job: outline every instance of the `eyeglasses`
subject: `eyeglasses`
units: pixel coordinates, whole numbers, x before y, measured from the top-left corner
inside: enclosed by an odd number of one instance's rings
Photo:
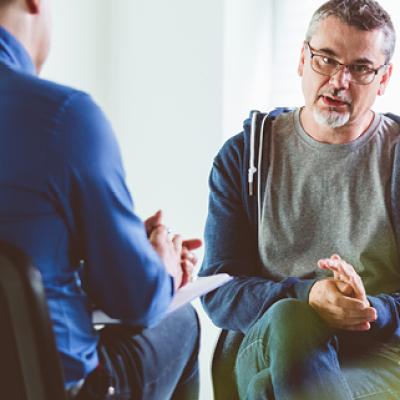
[[[309,52],[311,66],[314,71],[325,76],[333,76],[340,70],[346,69],[350,73],[351,81],[361,85],[367,85],[371,83],[379,72],[387,67],[389,65],[387,64],[382,65],[375,69],[365,64],[344,64],[339,62],[333,58],[327,56],[314,53],[312,48],[308,42],[304,42]]]

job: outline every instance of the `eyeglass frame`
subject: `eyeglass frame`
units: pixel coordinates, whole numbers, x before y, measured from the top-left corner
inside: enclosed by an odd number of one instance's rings
[[[386,63],[376,68],[371,68],[367,66],[370,71],[372,78],[370,82],[366,83],[362,83],[355,80],[349,67],[360,65],[366,65],[364,64],[357,64],[353,63],[351,64],[347,64],[341,63],[332,57],[321,54],[315,53],[316,49],[312,48],[308,41],[304,41],[309,53],[310,57],[310,64],[313,71],[323,76],[327,76],[331,77],[341,70],[346,69],[349,73],[351,78],[350,81],[360,85],[368,85],[372,83],[375,79],[377,75],[383,68],[386,68],[390,65]],[[333,60],[336,64],[336,70],[331,74],[325,74],[321,72],[316,70],[313,65],[313,61],[312,61],[315,56],[329,58],[327,59]]]

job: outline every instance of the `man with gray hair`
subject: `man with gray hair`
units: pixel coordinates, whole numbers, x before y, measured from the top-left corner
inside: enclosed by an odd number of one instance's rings
[[[204,307],[216,325],[243,337],[235,359],[235,377],[240,399],[400,399],[400,284],[400,128],[395,116],[376,113],[371,108],[377,96],[384,94],[392,72],[391,59],[395,45],[395,33],[390,17],[375,0],[330,0],[321,6],[312,17],[301,52],[298,68],[305,101],[304,106],[294,110],[280,109],[268,114],[254,112],[244,126],[244,132],[228,140],[214,160],[210,181],[209,211],[205,233],[206,250],[201,275],[226,272],[234,276],[233,280],[203,298]]]

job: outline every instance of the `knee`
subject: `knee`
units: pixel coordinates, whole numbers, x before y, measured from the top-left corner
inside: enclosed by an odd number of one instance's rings
[[[265,339],[271,344],[288,346],[294,344],[299,347],[310,347],[320,345],[330,338],[333,334],[333,330],[326,324],[312,307],[308,303],[295,299],[284,299],[271,306],[269,310],[265,312],[261,320],[262,333]]]
[[[173,321],[174,329],[178,334],[182,334],[186,337],[191,338],[194,342],[198,343],[200,339],[200,322],[196,311],[192,305],[189,304],[184,306],[173,312],[170,316]]]
[[[299,337],[309,336],[314,329],[319,329],[321,326],[321,319],[308,303],[295,299],[284,299],[277,302],[268,309],[260,319],[258,329],[262,329],[263,335],[268,335],[271,340],[274,336],[279,337],[280,341],[285,339],[290,340],[294,338],[297,342]]]
[[[270,307],[264,314],[262,318],[267,320],[269,325],[275,325],[278,327],[288,327],[300,325],[304,326],[307,321],[314,319],[316,315],[313,309],[309,305],[308,303],[295,299],[284,299],[277,302]]]

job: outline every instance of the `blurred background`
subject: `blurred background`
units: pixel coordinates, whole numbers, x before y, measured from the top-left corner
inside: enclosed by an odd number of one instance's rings
[[[306,28],[312,13],[323,1],[307,0],[63,0],[53,0],[53,38],[52,51],[41,76],[88,91],[105,111],[113,126],[121,147],[128,183],[134,198],[136,210],[143,219],[162,207],[166,223],[186,237],[202,237],[207,210],[207,181],[213,158],[224,141],[229,137],[241,131],[243,121],[254,108],[266,111],[278,106],[302,106],[300,81],[297,75],[297,65]],[[201,400],[213,400],[210,373],[210,360],[218,332],[196,301],[195,305],[199,312],[202,324],[201,369]],[[400,56],[397,51],[394,60],[394,75],[385,96],[378,99],[375,110],[400,113],[400,76],[397,70]],[[398,0],[380,0],[381,4],[388,10],[400,33],[400,4]]]

